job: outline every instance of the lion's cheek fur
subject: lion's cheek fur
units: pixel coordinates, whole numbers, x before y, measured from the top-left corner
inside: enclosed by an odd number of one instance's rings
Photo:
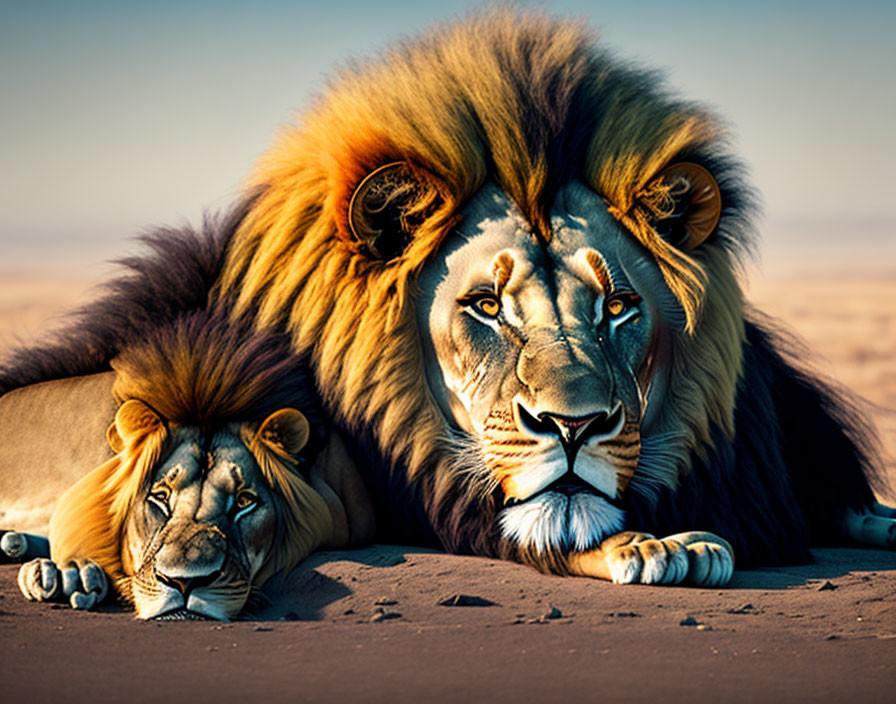
[[[240,542],[245,552],[243,557],[248,574],[250,583],[256,581],[264,565],[272,559],[272,555],[276,541],[277,521],[274,512],[266,512],[262,519],[240,529]]]

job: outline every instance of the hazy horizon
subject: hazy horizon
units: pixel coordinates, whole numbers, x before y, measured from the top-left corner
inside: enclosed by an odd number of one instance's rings
[[[273,140],[278,128],[307,106],[339,64],[376,53],[400,37],[417,34],[438,20],[451,19],[482,3],[449,0],[433,7],[404,1],[375,6],[339,0],[322,6],[270,0],[247,6],[234,2],[165,2],[148,6],[99,1],[4,4],[0,31],[0,91],[4,97],[0,133],[0,270],[93,268],[134,251],[133,237],[152,225],[196,223],[204,212],[225,209],[237,198],[244,175]],[[584,16],[618,54],[664,71],[671,85],[687,97],[710,105],[725,119],[765,205],[763,260],[767,268],[783,257],[861,264],[884,270],[896,265],[896,201],[889,192],[896,140],[892,124],[896,103],[892,66],[896,65],[896,8],[893,3],[859,0],[846,6],[827,2],[725,4],[694,0],[669,5],[661,1],[589,3],[571,0],[536,4],[553,14]]]

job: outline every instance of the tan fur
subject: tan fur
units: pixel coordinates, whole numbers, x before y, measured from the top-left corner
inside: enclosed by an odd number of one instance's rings
[[[79,479],[113,455],[104,439],[104,434],[115,414],[116,406],[110,392],[115,377],[110,373],[46,382],[15,390],[0,397],[0,492],[0,520],[5,528],[46,535],[51,516],[60,496]]]

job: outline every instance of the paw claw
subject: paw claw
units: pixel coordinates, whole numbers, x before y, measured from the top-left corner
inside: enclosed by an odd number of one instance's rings
[[[83,589],[86,592],[93,593],[96,597],[96,603],[102,602],[105,598],[108,592],[108,581],[104,571],[99,566],[92,562],[87,562],[81,567],[80,574],[80,578]]]
[[[70,597],[69,602],[72,608],[78,610],[90,610],[98,603],[97,594],[93,592],[86,593],[82,592],[73,592]]]
[[[55,563],[46,558],[38,558],[39,563],[37,574],[38,579],[33,583],[33,588],[32,593],[37,601],[49,601],[57,597],[61,590],[62,583],[60,578],[59,571]]]
[[[681,583],[687,577],[689,570],[689,559],[687,550],[683,546],[676,542],[678,548],[672,553],[670,566],[668,583],[673,584]]]
[[[72,564],[59,570],[61,586],[61,595],[65,597],[69,597],[74,593],[80,589],[80,582],[79,573],[77,567]]]
[[[37,558],[23,564],[19,570],[17,581],[20,589],[27,599],[35,601],[49,601],[57,597],[60,591],[61,583],[55,563],[48,559],[42,558]]]
[[[728,583],[733,575],[734,564],[730,554],[722,545],[708,542],[697,542],[686,547],[689,560],[688,582],[696,586],[713,587],[722,586]]]

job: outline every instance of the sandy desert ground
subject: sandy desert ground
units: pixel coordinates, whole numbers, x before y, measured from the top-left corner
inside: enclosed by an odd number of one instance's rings
[[[318,553],[293,575],[289,597],[255,620],[230,623],[139,623],[115,604],[90,614],[25,602],[15,587],[15,566],[0,566],[0,686],[4,701],[234,701],[260,699],[275,701],[468,702],[611,700],[616,701],[891,701],[896,687],[896,552],[835,548],[815,550],[815,565],[737,572],[729,589],[617,587],[597,581],[546,576],[518,565],[394,546],[374,546],[363,551]],[[748,295],[763,310],[784,320],[802,337],[812,365],[866,399],[866,409],[880,431],[890,485],[896,488],[896,270],[864,275],[821,274],[752,279]],[[85,278],[60,279],[17,274],[0,277],[0,352],[15,339],[32,339],[49,317],[88,297]],[[439,603],[457,594],[481,597],[489,606],[443,606]]]

